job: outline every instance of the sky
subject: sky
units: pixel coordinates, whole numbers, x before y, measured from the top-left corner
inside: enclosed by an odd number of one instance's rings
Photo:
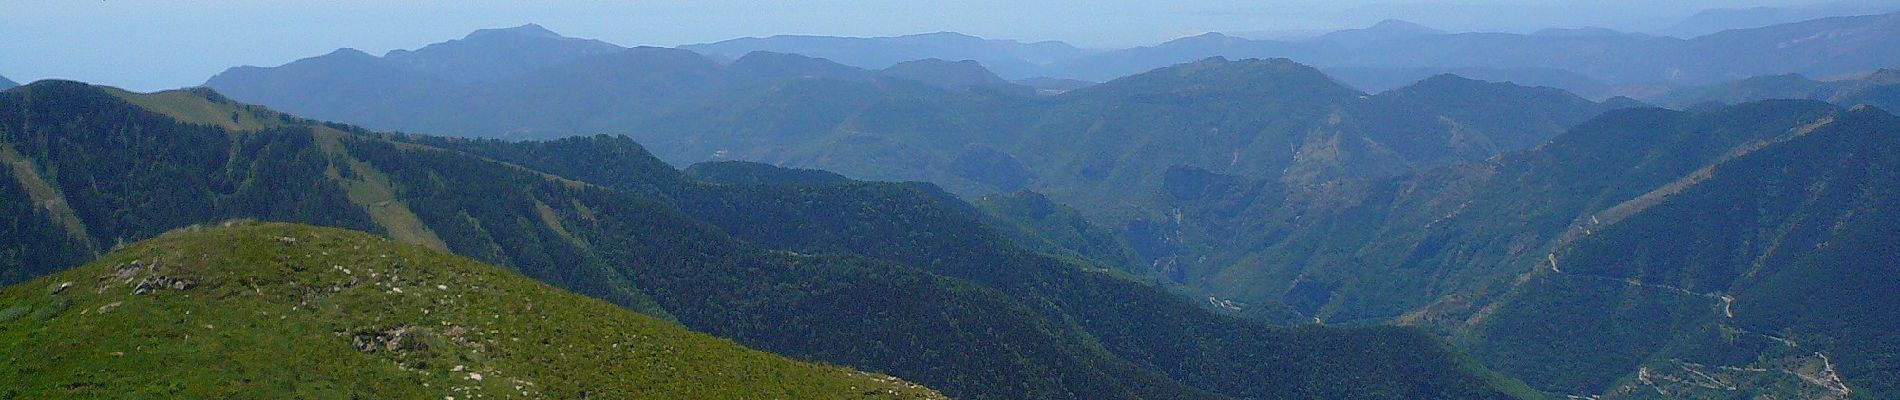
[[[273,66],[347,47],[376,54],[459,38],[474,30],[536,23],[568,36],[598,39],[625,46],[669,46],[775,34],[878,36],[951,31],[998,39],[1059,40],[1086,47],[1106,48],[1145,45],[1207,32],[1311,31],[1363,27],[1384,19],[1404,19],[1447,30],[1528,32],[1543,28],[1597,26],[1634,31],[1661,29],[1702,9],[1807,4],[1815,0],[1289,0],[1236,1],[1186,0],[1007,1],[877,0],[776,1],[692,0],[670,1],[504,1],[482,0],[435,2],[392,0],[269,1],[209,0],[185,1],[117,0],[0,0],[0,75],[22,83],[48,78],[69,79],[146,91],[195,86],[228,67],[244,65]]]

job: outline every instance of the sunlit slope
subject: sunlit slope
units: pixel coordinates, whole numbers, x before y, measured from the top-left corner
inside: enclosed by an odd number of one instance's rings
[[[135,244],[83,266],[0,290],[0,347],[11,349],[0,360],[0,398],[172,397],[177,398],[843,398],[940,398],[930,390],[883,376],[796,362],[701,334],[594,299],[567,293],[520,275],[468,259],[353,231],[275,223],[249,224],[173,233]]]

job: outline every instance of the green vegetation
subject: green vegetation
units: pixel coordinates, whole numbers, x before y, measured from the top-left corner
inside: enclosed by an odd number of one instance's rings
[[[973,204],[984,212],[990,225],[995,226],[1013,241],[1027,248],[1043,253],[1074,260],[1080,265],[1114,268],[1129,272],[1148,271],[1134,250],[1112,231],[1092,224],[1078,211],[1050,200],[1045,196],[1032,191],[1022,191],[1014,193],[986,195]]]
[[[962,398],[1186,398],[1271,397],[1374,398],[1523,396],[1428,336],[1409,329],[1277,329],[1211,313],[1159,289],[1025,250],[985,225],[976,209],[928,185],[854,182],[794,185],[708,184],[658,161],[624,136],[518,143],[379,134],[286,118],[287,126],[237,133],[149,112],[97,88],[69,82],[46,82],[0,97],[0,133],[51,183],[98,243],[130,242],[174,227],[238,217],[256,217],[352,227],[426,245],[423,236],[394,232],[430,232],[451,252],[490,263],[553,285],[766,351],[901,377]],[[66,234],[50,217],[18,220],[23,255],[61,254],[40,249],[79,248]],[[725,174],[738,182],[772,182],[809,175],[740,165]],[[401,206],[414,220],[377,217],[378,210]],[[58,268],[90,257],[81,251],[69,261],[30,265]],[[14,268],[13,276],[32,277],[49,272]]]
[[[1860,108],[1835,116],[1833,121],[1798,136],[1715,165],[1705,179],[1632,216],[1580,240],[1559,259],[1578,275],[1635,280],[1654,287],[1672,287],[1706,296],[1676,296],[1697,304],[1702,318],[1671,318],[1710,326],[1709,331],[1736,330],[1755,333],[1744,336],[1777,335],[1793,341],[1755,352],[1778,356],[1727,360],[1709,356],[1740,345],[1734,340],[1687,350],[1661,349],[1660,353],[1687,360],[1710,359],[1759,367],[1786,359],[1785,352],[1800,357],[1825,357],[1833,370],[1813,373],[1823,381],[1840,382],[1857,396],[1882,399],[1899,395],[1900,337],[1892,323],[1900,313],[1879,304],[1895,304],[1895,277],[1900,238],[1891,221],[1900,206],[1900,118],[1871,108]],[[1732,298],[1732,306],[1718,297]]]
[[[725,161],[674,170],[627,136],[601,136],[521,143],[376,133],[307,121],[227,101],[208,91],[131,95],[68,82],[46,82],[0,94],[0,132],[10,179],[0,182],[0,206],[19,216],[0,226],[0,277],[16,283],[174,227],[247,216],[361,229],[483,260],[559,287],[767,351],[899,376],[966,398],[1500,398],[1540,396],[1525,385],[1484,370],[1475,360],[1552,393],[1629,396],[1696,379],[1752,385],[1751,394],[1888,396],[1900,343],[1884,325],[1850,322],[1895,317],[1855,299],[1884,299],[1889,216],[1896,120],[1873,108],[1846,110],[1814,101],[1763,102],[1685,112],[1655,109],[1615,110],[1548,139],[1546,134],[1604,108],[1553,91],[1443,77],[1365,98],[1289,61],[1208,61],[1112,82],[1059,98],[1020,98],[886,80],[779,82],[727,114],[653,122],[711,128],[708,138],[770,131],[754,149],[780,148],[784,140],[823,140],[839,146],[785,150],[786,160],[860,160],[892,176],[942,177],[965,191],[1028,187],[1055,190],[990,196],[973,207],[933,184],[857,182],[829,172]],[[0,314],[15,321],[43,317],[72,305],[45,298]],[[973,128],[994,123],[1037,132],[1010,142]],[[1043,111],[1033,121],[979,111],[1007,105]],[[1349,327],[1277,327],[1232,316],[1279,322],[1314,321]],[[1242,145],[1239,152],[1205,152],[1208,143]],[[1092,197],[1077,210],[1050,199]],[[828,93],[834,103],[782,102]],[[1194,295],[1186,299],[1142,282],[1156,282]],[[1158,139],[1192,134],[1201,143],[1170,143]],[[1395,320],[1418,328],[1365,327]],[[1320,93],[1303,103],[1281,93]],[[1094,150],[1053,151],[1059,142]],[[1469,349],[1469,358],[1431,335]]]
[[[844,253],[915,267],[996,290],[1052,322],[1060,346],[1083,355],[1073,362],[1142,379],[1156,379],[1127,363],[1215,393],[1243,398],[1392,396],[1411,398],[1503,398],[1528,393],[1468,362],[1420,332],[1407,329],[1281,329],[1217,315],[1161,290],[1126,279],[1127,275],[1081,266],[1031,252],[985,224],[981,212],[928,184],[859,182],[739,185],[686,183],[650,184],[680,189],[668,195],[686,212],[754,244],[803,254]],[[475,145],[493,156],[588,181],[629,181],[623,177],[647,174],[643,162],[616,168],[586,159],[537,158],[535,164],[505,147]],[[598,137],[520,144],[531,155],[550,148],[570,147],[600,149],[632,145],[619,139]],[[754,177],[726,177],[732,181],[767,182],[800,174],[753,163],[727,172],[751,171]],[[1352,343],[1384,343],[1381,349],[1344,350]]]
[[[1818,81],[1796,74],[1763,76],[1706,86],[1681,89],[1663,95],[1659,100],[1664,104],[1679,107],[1717,107],[1724,105],[1775,99],[1802,99],[1826,101],[1845,107],[1860,105],[1872,105],[1892,112],[1900,109],[1900,69],[1886,68],[1861,77],[1830,81]]]
[[[285,125],[290,122],[276,114],[257,106],[236,103],[206,88],[142,94],[115,88],[104,88],[108,93],[126,100],[143,109],[162,114],[182,122],[217,126],[229,131],[252,131]]]
[[[348,204],[410,209],[414,221],[367,213],[375,227],[410,240],[430,231],[452,250],[770,351],[892,373],[965,397],[1460,397],[1524,393],[1426,336],[1436,334],[1537,390],[1628,399],[1663,391],[1709,397],[1893,396],[1894,346],[1885,312],[1852,299],[1886,300],[1892,240],[1879,222],[1888,217],[1890,117],[1809,100],[1712,105],[1771,97],[1799,97],[1845,103],[1893,104],[1893,71],[1836,83],[1779,75],[1681,95],[1692,111],[1641,108],[1628,98],[1596,103],[1560,91],[1439,76],[1383,93],[1362,93],[1292,61],[1204,59],[1047,97],[957,87],[990,79],[964,65],[928,62],[908,66],[911,79],[784,54],[751,54],[726,66],[677,49],[636,49],[571,60],[494,84],[445,86],[359,53],[343,52],[274,69],[239,70],[212,83],[290,99],[283,104],[375,126],[508,137],[627,131],[635,134],[520,143],[351,132],[325,153],[335,180],[349,181]],[[97,173],[73,178],[29,141],[13,144],[48,186],[19,173],[25,211],[53,196],[137,196],[97,190]],[[109,244],[121,225],[87,214],[107,205],[44,210],[53,222],[16,224],[24,236],[60,226]],[[1768,50],[1731,46],[1737,33],[1674,43],[1724,64]],[[1760,34],[1761,38],[1842,29],[1889,17],[1824,21]],[[1830,45],[1818,42],[1774,48],[1784,63],[1810,63]],[[1391,352],[1342,353],[1335,341],[1392,343]],[[1247,43],[1205,35],[1167,47]],[[1468,47],[1498,37],[1434,35]],[[849,304],[870,304],[862,314],[816,315]],[[1218,314],[1268,321],[1328,326],[1271,327]],[[1604,65],[1617,75],[1670,70]],[[680,164],[716,159],[679,172],[649,155]],[[1192,294],[1186,302],[1142,281]],[[972,207],[950,195],[991,196]],[[873,183],[841,177],[934,183]]]
[[[930,390],[883,376],[801,363],[700,334],[593,299],[564,292],[519,275],[471,260],[358,232],[296,225],[243,223],[201,230],[195,227],[129,246],[85,265],[0,290],[0,309],[10,310],[0,324],[0,346],[13,349],[0,359],[0,398],[190,397],[195,398],[590,398],[942,398]]]
[[[1143,179],[1157,188],[1132,199],[1138,210],[1112,232],[1033,192],[994,196],[975,207],[930,184],[855,182],[831,173],[729,161],[674,170],[627,137],[603,136],[520,143],[364,132],[241,107],[276,125],[234,133],[211,123],[183,123],[87,85],[50,82],[12,91],[0,111],[15,177],[0,189],[17,214],[7,276],[25,279],[89,258],[93,248],[155,235],[163,228],[237,217],[271,218],[352,227],[447,249],[586,295],[766,351],[889,374],[967,398],[1538,397],[1523,384],[1495,375],[1431,336],[1441,334],[1489,366],[1550,392],[1628,394],[1646,389],[1636,370],[1687,377],[1715,367],[1801,371],[1781,376],[1727,372],[1720,379],[1764,385],[1767,394],[1834,393],[1885,394],[1891,341],[1882,331],[1837,322],[1880,312],[1805,293],[1816,288],[1859,294],[1884,281],[1837,267],[1848,257],[1886,252],[1878,246],[1838,246],[1848,252],[1804,251],[1851,236],[1879,243],[1884,232],[1856,221],[1881,215],[1882,150],[1826,146],[1879,145],[1893,124],[1872,108],[1847,112],[1819,102],[1765,102],[1691,112],[1645,109],[1613,111],[1528,150],[1478,164],[1389,173],[1313,167],[1322,184],[1287,176],[1254,178],[1214,169],[1175,165]],[[1365,101],[1363,110],[1413,110],[1500,95],[1452,96],[1516,88],[1444,77]],[[1297,65],[1207,63],[1202,70],[1161,71],[1151,89],[1116,92],[1145,100],[1208,74],[1299,74]],[[1521,146],[1535,136],[1465,135],[1513,126],[1555,126],[1562,121],[1538,117],[1493,124],[1457,124],[1461,146]],[[987,147],[961,147],[968,165],[1007,166],[1014,157]],[[1302,158],[1301,165],[1418,167],[1455,161],[1456,157],[1385,164]],[[1420,327],[1274,327],[1221,314],[1271,321],[1366,325],[1395,321]],[[1733,178],[1787,174],[1766,191]],[[1753,203],[1764,212],[1687,215]],[[1156,280],[1195,295],[1185,299],[1141,282]],[[1446,116],[1492,106],[1473,103],[1441,110]],[[1155,107],[1195,107],[1211,94]],[[1378,140],[1391,148],[1425,144],[1433,141]],[[1672,246],[1665,238],[1695,238],[1701,246]],[[978,176],[985,182],[1009,182],[1008,172]],[[1871,166],[1852,177],[1833,165]],[[1840,310],[1820,318],[1805,306]],[[1390,126],[1428,123],[1390,118]]]
[[[390,129],[487,137],[542,138],[600,132],[630,134],[662,159],[682,166],[707,161],[745,160],[781,166],[822,169],[858,179],[932,182],[964,197],[1032,189],[1078,209],[1112,228],[1135,216],[1159,213],[1139,197],[1159,187],[1160,173],[1182,164],[1224,173],[1316,183],[1487,159],[1500,153],[1527,148],[1611,107],[1553,89],[1478,82],[1444,75],[1388,93],[1361,93],[1311,68],[1285,59],[1232,61],[1216,58],[1155,70],[1055,96],[1030,96],[972,63],[926,60],[870,71],[797,55],[754,53],[725,65],[681,49],[638,48],[565,60],[500,82],[458,82],[356,52],[341,52],[273,68],[238,68],[206,83],[240,99],[310,116]]]
[[[1282,303],[1302,315],[1336,323],[1396,321],[1438,331],[1495,369],[1545,391],[1639,397],[1660,390],[1728,398],[1748,393],[1778,396],[1817,396],[1847,392],[1879,399],[1891,390],[1884,381],[1894,366],[1891,334],[1866,321],[1885,320],[1886,312],[1849,305],[1846,298],[1877,300],[1885,295],[1882,261],[1894,253],[1879,226],[1889,201],[1891,150],[1900,121],[1873,108],[1845,110],[1814,101],[1771,101],[1687,112],[1652,109],[1620,110],[1579,126],[1531,151],[1507,155],[1491,164],[1445,168],[1392,178],[1347,182],[1323,191],[1184,168],[1170,173],[1160,198],[1181,211],[1177,219],[1157,222],[1173,253],[1207,260],[1179,266],[1190,284],[1208,288],[1211,295],[1261,307]],[[1753,391],[1726,392],[1723,385],[1746,386]]]
[[[694,164],[682,171],[686,176],[699,181],[710,183],[738,185],[810,185],[831,184],[849,182],[848,178],[827,171],[817,170],[780,168],[762,164],[739,161],[727,161],[725,162],[710,162]]]

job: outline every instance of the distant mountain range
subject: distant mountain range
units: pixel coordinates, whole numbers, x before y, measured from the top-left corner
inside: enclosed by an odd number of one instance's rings
[[[755,52],[798,54],[866,70],[884,70],[917,60],[973,61],[1003,79],[1054,94],[1171,65],[1218,56],[1228,58],[1287,58],[1320,68],[1348,85],[1371,93],[1392,89],[1435,75],[1450,73],[1470,78],[1560,88],[1597,100],[1620,95],[1649,99],[1679,87],[1704,85],[1756,76],[1793,73],[1828,78],[1900,66],[1900,20],[1900,13],[1823,19],[1728,31],[1684,39],[1594,29],[1550,29],[1532,34],[1450,33],[1402,21],[1385,21],[1364,29],[1342,30],[1300,40],[1256,40],[1211,33],[1146,47],[1087,51],[1057,42],[1024,43],[947,33],[875,38],[780,36],[681,46],[711,57],[705,61],[674,55],[675,63],[732,64]],[[564,87],[608,85],[611,75],[571,68],[606,68],[605,61],[629,50],[604,42],[563,37],[534,24],[520,27],[477,31],[462,39],[434,44],[414,51],[396,50],[378,58],[349,49],[272,68],[241,67],[228,70],[206,83],[239,98],[319,118],[345,120],[383,128],[418,130],[456,122],[452,118],[425,125],[394,123],[411,117],[384,115],[381,104],[413,106],[431,99],[400,96],[407,92],[452,93],[458,97],[485,98]],[[573,104],[541,117],[557,121],[573,121],[576,110],[600,104]],[[437,132],[492,135],[493,124],[474,124]],[[598,127],[570,126],[558,129],[566,134],[593,131]],[[564,134],[530,131],[544,127],[521,127],[511,135]],[[489,99],[496,112],[522,105]],[[633,88],[599,87],[606,97]],[[685,64],[654,65],[654,69],[687,68]],[[364,109],[354,113],[332,112],[347,106]],[[399,96],[391,99],[374,94],[392,90]],[[632,51],[652,55],[660,50],[647,48]],[[690,86],[693,77],[673,77]],[[571,65],[595,59],[592,67]]]
[[[898,80],[960,91],[977,90],[1032,95],[1033,88],[1008,83],[972,62],[952,62],[930,59],[904,61],[879,71],[864,70],[802,55],[753,53],[724,64],[690,51],[648,47],[622,49],[599,42],[560,37],[533,25],[518,28],[481,31],[459,40],[433,44],[414,51],[393,51],[380,58],[350,48],[272,68],[237,67],[213,77],[205,84],[237,99],[316,118],[347,121],[376,128],[497,137],[558,137],[583,132],[625,132],[666,114],[779,81],[809,79],[850,82]]]
[[[1795,74],[1765,76],[1706,86],[1681,89],[1660,97],[1657,101],[1676,107],[1687,108],[1741,103],[1774,99],[1804,99],[1825,101],[1846,107],[1866,104],[1892,111],[1900,109],[1900,69],[1882,69],[1871,74],[1849,79],[1819,81]]]
[[[18,86],[18,84],[4,77],[0,77],[0,90],[2,90]]]
[[[1154,188],[1168,165],[1190,165],[1252,176],[1281,176],[1292,181],[1315,182],[1351,175],[1381,174],[1482,159],[1531,146],[1602,111],[1634,104],[1626,99],[1599,104],[1559,90],[1488,83],[1441,75],[1401,90],[1369,95],[1338,83],[1318,70],[1286,60],[1201,60],[1049,96],[1035,96],[1029,88],[1008,83],[973,62],[912,61],[874,72],[801,55],[755,52],[723,65],[694,53],[676,49],[640,48],[577,59],[493,84],[460,83],[386,65],[383,59],[346,51],[271,68],[236,68],[207,82],[230,97],[307,115],[394,130],[502,137],[546,137],[593,131],[630,134],[667,161],[683,166],[703,161],[742,160],[836,171],[852,177],[883,180],[928,180],[965,196],[1037,188],[1064,203],[1092,202],[1080,208],[1094,215],[1108,214],[1127,188]],[[572,40],[546,39],[545,46],[573,45]],[[1177,142],[1180,137],[1199,137],[1192,145]],[[482,45],[467,38],[460,45]]]
[[[923,59],[972,60],[1007,78],[1020,79],[1050,75],[1045,69],[1052,64],[1097,52],[1078,48],[1063,42],[1051,41],[1024,43],[1018,41],[985,39],[952,32],[941,32],[906,36],[863,38],[792,35],[735,39],[712,43],[688,45],[679,47],[719,59],[732,60],[757,51],[797,54],[830,60],[846,65],[869,69],[884,69],[905,62]]]
[[[1900,12],[1900,4],[1885,0],[1844,0],[1804,5],[1772,7],[1722,8],[1702,11],[1660,32],[1662,34],[1685,38],[1700,36],[1728,30],[1754,28],[1831,17],[1884,14]]]
[[[1105,52],[1059,63],[1051,68],[1061,76],[1092,80],[1108,79],[1187,60],[1219,55],[1233,58],[1286,57],[1325,68],[1348,68],[1402,72],[1412,69],[1475,68],[1508,70],[1530,68],[1561,70],[1579,74],[1612,86],[1636,86],[1613,93],[1640,94],[1640,86],[1698,84],[1776,73],[1800,73],[1819,76],[1871,71],[1900,63],[1900,14],[1832,18],[1758,28],[1735,30],[1688,39],[1680,39],[1603,31],[1547,31],[1529,35],[1493,33],[1435,33],[1406,24],[1389,23],[1346,35],[1331,35],[1300,42],[1256,40],[1213,34],[1181,39],[1154,46]]]
[[[864,68],[883,68],[909,58],[973,59],[1009,78],[1054,77],[1100,82],[1166,66],[1216,56],[1231,58],[1288,58],[1336,73],[1347,83],[1365,91],[1383,91],[1440,73],[1456,73],[1472,78],[1558,87],[1599,99],[1616,95],[1649,96],[1676,85],[1697,85],[1769,74],[1799,73],[1816,76],[1862,73],[1900,64],[1900,14],[1837,16],[1899,12],[1892,4],[1843,3],[1825,7],[1733,11],[1740,14],[1771,13],[1754,24],[1715,10],[1685,24],[1723,26],[1681,39],[1600,29],[1550,29],[1531,34],[1483,33],[1450,33],[1402,21],[1384,21],[1364,29],[1343,30],[1295,40],[1258,40],[1212,33],[1145,47],[1088,51],[1049,41],[1032,45],[949,34],[878,38],[790,37],[747,39],[681,47],[729,59],[754,50],[803,54]]]

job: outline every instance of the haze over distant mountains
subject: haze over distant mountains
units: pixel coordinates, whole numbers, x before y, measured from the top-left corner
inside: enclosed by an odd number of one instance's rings
[[[1798,74],[1768,75],[1712,85],[1679,89],[1658,98],[1659,102],[1671,106],[1684,108],[1741,103],[1774,99],[1798,99],[1819,100],[1846,106],[1861,105],[1870,105],[1891,111],[1900,110],[1900,69],[1888,68],[1864,76],[1841,80],[1819,81]]]
[[[870,69],[883,69],[903,62],[933,58],[947,60],[973,60],[1002,76],[1014,79],[1060,75],[1047,73],[1050,65],[1097,52],[1083,49],[1058,41],[1027,43],[1011,40],[985,39],[953,32],[934,33],[889,37],[860,38],[792,35],[734,39],[714,43],[687,45],[679,47],[719,59],[732,60],[757,51],[797,54],[826,59],[846,65]]]
[[[1069,77],[1100,80],[1185,60],[1214,55],[1233,57],[1286,57],[1326,68],[1351,68],[1398,73],[1410,69],[1482,68],[1496,71],[1555,70],[1578,74],[1611,86],[1697,84],[1775,73],[1799,73],[1821,76],[1868,71],[1900,63],[1900,14],[1874,16],[1833,18],[1726,32],[1688,39],[1680,39],[1598,30],[1553,30],[1530,34],[1468,33],[1439,33],[1402,23],[1388,23],[1346,35],[1329,35],[1302,42],[1251,40],[1216,34],[1186,38],[1154,46],[1101,53],[1057,64],[1054,69]]]
[[[1720,8],[1701,11],[1659,32],[1661,34],[1685,38],[1705,35],[1733,29],[1751,28],[1831,17],[1880,14],[1900,12],[1900,3],[1884,0],[1842,0],[1808,5],[1735,8]]]
[[[1062,43],[994,40],[947,32],[893,37],[861,38],[810,36],[779,36],[680,46],[709,56],[716,63],[732,63],[755,51],[804,55],[862,69],[881,70],[917,59],[972,60],[1004,79],[1056,92],[1175,64],[1216,56],[1233,59],[1283,57],[1320,68],[1338,80],[1370,93],[1396,88],[1433,75],[1450,73],[1471,78],[1561,88],[1596,100],[1618,95],[1649,98],[1681,86],[1696,86],[1763,75],[1795,73],[1826,78],[1873,71],[1900,63],[1900,13],[1823,19],[1742,29],[1685,39],[1595,29],[1549,29],[1531,34],[1452,33],[1397,20],[1295,40],[1257,40],[1212,33],[1149,46],[1124,49],[1082,49]],[[363,75],[341,85],[434,87],[487,83],[505,86],[565,63],[628,50],[601,41],[567,38],[532,24],[514,28],[481,30],[462,39],[431,45],[414,51],[394,50],[378,58],[347,49],[326,57],[301,60],[273,70],[247,67],[230,70],[207,83],[230,86],[245,75],[275,71],[275,80],[297,80],[283,74],[319,74],[326,68],[359,68]],[[363,119],[313,113],[317,115],[380,125]],[[286,91],[266,90],[291,101]],[[285,102],[249,99],[281,107]]]
[[[726,64],[680,49],[639,48],[581,58],[493,83],[456,82],[348,49],[274,68],[237,67],[207,83],[230,97],[305,115],[389,129],[477,136],[528,138],[605,132],[630,134],[666,161],[682,165],[703,161],[744,160],[831,170],[864,179],[932,181],[965,195],[1033,188],[1051,191],[1061,202],[1075,201],[1130,187],[1152,187],[1156,175],[1168,165],[1181,163],[1312,182],[1361,173],[1398,171],[1487,158],[1500,152],[1526,148],[1600,111],[1633,103],[1599,104],[1559,90],[1480,82],[1452,76],[1433,78],[1408,89],[1371,95],[1340,84],[1318,70],[1289,60],[1199,60],[1053,96],[1037,96],[1027,87],[1010,84],[971,61],[915,60],[872,71],[800,55],[754,52]],[[1196,146],[1174,143],[1182,135],[1209,136]],[[575,46],[576,42],[549,37],[542,46]],[[1490,108],[1460,108],[1458,101],[1498,106]],[[483,41],[470,38],[450,44],[477,46]]]
[[[18,84],[0,75],[0,90],[7,89],[13,87],[18,86]]]
[[[1402,21],[1386,21],[1367,28],[1338,31],[1298,40],[1258,40],[1211,33],[1144,47],[1090,51],[1050,42],[1033,44],[988,40],[952,34],[921,35],[890,38],[779,37],[740,40],[681,47],[730,58],[753,50],[806,54],[865,68],[882,68],[904,57],[978,60],[1010,80],[1046,76],[1099,82],[1173,64],[1215,56],[1234,58],[1288,58],[1334,72],[1361,90],[1382,91],[1439,73],[1458,73],[1475,78],[1560,87],[1594,97],[1655,94],[1656,86],[1704,84],[1767,74],[1794,73],[1823,76],[1870,71],[1900,63],[1900,14],[1829,18],[1762,25],[1729,24],[1737,29],[1682,39],[1600,29],[1549,29],[1530,34],[1446,32]],[[1041,50],[1033,59],[1019,54]]]

